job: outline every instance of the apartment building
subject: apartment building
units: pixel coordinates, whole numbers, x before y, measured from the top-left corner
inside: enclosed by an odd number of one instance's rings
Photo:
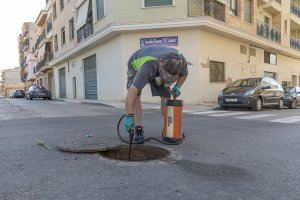
[[[114,100],[124,101],[126,94],[126,82],[127,62],[132,53],[140,47],[151,45],[166,45],[179,49],[193,65],[189,67],[189,76],[183,88],[183,93],[182,97],[186,103],[193,104],[216,103],[218,94],[228,83],[241,78],[269,76],[275,78],[283,85],[300,85],[300,1],[282,0],[158,0],[78,0],[74,3],[66,0],[56,0],[51,3],[56,6],[57,25],[54,42],[57,46],[54,59],[48,64],[54,68],[55,85],[56,89],[55,94],[56,98]],[[142,99],[147,102],[158,102],[159,98],[151,98],[151,91],[147,87],[143,93]],[[68,25],[69,19],[73,19],[75,40],[68,42],[70,35]],[[60,8],[62,4],[69,7]]]
[[[56,58],[61,56],[67,53],[72,49],[73,49],[77,42],[76,38],[75,23],[76,10],[75,3],[77,1],[71,0],[51,0],[52,7],[53,25],[53,41],[54,57]],[[55,78],[56,94],[59,93],[56,97],[63,98],[67,97],[66,91],[67,91],[65,76],[66,73],[70,72],[70,68],[73,68],[75,64],[72,60],[67,60],[65,63],[65,70],[67,71],[61,70],[56,70],[57,74],[59,71],[60,76],[56,75]],[[73,80],[76,88],[76,79]],[[76,94],[74,94],[74,98],[76,98]],[[51,64],[52,68],[54,66]]]
[[[18,39],[19,43],[19,58],[20,74],[22,82],[27,83],[32,77],[34,73],[33,70],[32,66],[36,61],[34,57],[32,55],[34,50],[34,46],[36,39],[35,35],[36,33],[37,28],[34,22],[24,22],[22,28],[22,33],[20,34]]]
[[[53,59],[53,25],[51,0],[46,1],[46,5],[45,9],[40,12],[35,22],[38,28],[36,33],[37,39],[35,45],[34,57],[38,58],[37,59],[37,63],[34,69],[35,78],[34,83],[35,85],[42,86],[49,90],[53,93],[55,89],[54,85],[53,68],[47,64]]]
[[[9,97],[10,93],[15,90],[20,89],[24,89],[24,82],[23,84],[20,75],[20,70],[22,70],[18,67],[16,68],[15,68],[4,70],[1,71],[1,79],[2,77],[1,85],[1,89],[4,94],[5,97]]]

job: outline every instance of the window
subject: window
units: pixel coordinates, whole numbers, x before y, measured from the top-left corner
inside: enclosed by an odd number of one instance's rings
[[[65,32],[65,28],[64,26],[61,30],[61,44],[62,46],[66,44],[66,37]]]
[[[210,82],[220,82],[224,83],[225,81],[225,63],[223,62],[210,61],[209,69],[210,77]]]
[[[271,53],[266,51],[264,51],[264,63],[275,65],[277,65],[277,55],[275,53]]]
[[[163,6],[174,5],[174,4],[173,0],[144,0],[144,7],[148,7]]]
[[[60,10],[63,10],[64,8],[64,0],[60,0]]]
[[[230,8],[231,14],[237,16],[237,0],[230,0]]]
[[[244,20],[247,22],[252,23],[252,0],[244,0]]]
[[[56,34],[54,37],[54,47],[55,51],[58,51],[58,38]]]
[[[97,20],[99,20],[105,16],[104,11],[104,0],[97,0],[96,4],[97,2]]]
[[[247,47],[244,45],[240,45],[240,53],[243,54],[247,54]]]
[[[74,18],[72,18],[69,22],[69,36],[70,40],[73,40],[75,36],[74,23]]]
[[[57,17],[56,3],[56,1],[53,5],[53,18],[56,19]]]

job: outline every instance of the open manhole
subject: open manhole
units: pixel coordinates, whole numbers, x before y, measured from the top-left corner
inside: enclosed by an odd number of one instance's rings
[[[100,152],[100,155],[107,158],[115,160],[126,161],[136,162],[141,161],[146,161],[159,160],[169,156],[170,152],[167,150],[159,147],[142,145],[140,146],[132,146],[131,155],[129,159],[129,146],[125,145],[121,145],[117,147],[106,151]]]

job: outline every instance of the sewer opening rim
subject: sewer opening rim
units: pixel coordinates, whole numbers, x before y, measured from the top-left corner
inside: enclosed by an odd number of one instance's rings
[[[119,145],[119,146],[109,149],[108,150],[99,152],[100,156],[110,160],[120,161],[129,162],[145,162],[149,161],[162,160],[170,156],[171,152],[167,149],[160,147],[156,146],[144,145],[134,145],[132,146],[132,150],[130,159],[130,161],[128,156],[129,152],[129,146],[127,145]]]

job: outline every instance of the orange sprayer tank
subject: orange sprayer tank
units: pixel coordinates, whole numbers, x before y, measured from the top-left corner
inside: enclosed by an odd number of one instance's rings
[[[182,123],[183,109],[183,100],[167,99],[165,102],[164,111],[166,114],[164,121],[163,138],[164,142],[176,143],[182,140],[183,135],[182,131],[183,131]]]

